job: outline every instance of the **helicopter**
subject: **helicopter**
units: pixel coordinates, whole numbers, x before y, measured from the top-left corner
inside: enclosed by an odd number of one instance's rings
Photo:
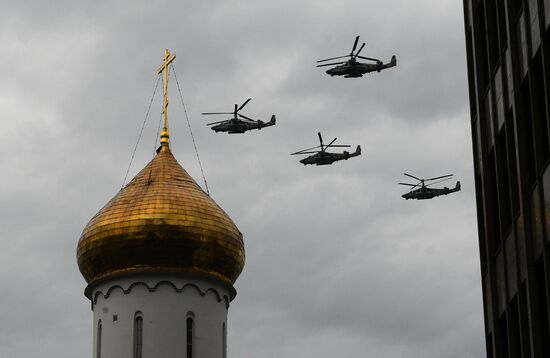
[[[239,133],[243,133],[249,130],[260,129],[275,125],[276,121],[275,115],[272,116],[269,122],[264,122],[260,120],[254,120],[248,117],[238,113],[252,98],[248,98],[239,108],[236,103],[233,112],[204,112],[203,115],[224,114],[233,114],[233,118],[226,120],[209,123],[206,126],[214,125],[210,128],[216,132],[227,132],[231,134]],[[237,117],[239,117],[246,119],[244,120]]]
[[[355,40],[352,50],[349,55],[340,56],[317,61],[319,63],[332,60],[349,57],[350,60],[317,65],[316,67],[330,66],[337,65],[337,66],[327,70],[326,73],[332,76],[343,76],[346,78],[354,78],[361,77],[367,73],[376,71],[379,72],[384,69],[396,66],[397,65],[396,56],[394,55],[389,62],[385,64],[378,59],[367,57],[359,56],[359,54],[364,47],[365,43],[362,44],[358,51],[354,53],[357,47],[360,35],[358,35]],[[373,61],[375,62],[375,64],[358,62],[356,58]]]
[[[326,151],[327,148],[332,147],[350,147],[350,145],[337,145],[333,144],[337,138],[334,138],[328,145],[324,145],[323,142],[322,137],[320,132],[318,132],[318,136],[320,141],[320,145],[290,154],[292,155],[303,154],[314,154],[299,161],[305,165],[309,164],[324,165],[329,165],[337,161],[342,160],[346,160],[353,157],[361,155],[361,148],[358,144],[356,151],[352,153],[345,151],[342,153],[331,153]],[[317,151],[310,151],[317,148],[322,148]]]
[[[420,200],[427,199],[431,199],[435,197],[443,195],[447,195],[451,193],[461,191],[461,186],[460,181],[457,181],[456,186],[453,188],[443,187],[445,188],[429,188],[428,186],[450,179],[454,175],[452,174],[446,175],[428,179],[422,179],[412,175],[405,173],[403,174],[419,181],[420,182],[416,184],[402,183],[397,183],[401,185],[412,186],[411,191],[402,195],[403,198],[407,200],[410,199],[415,199]],[[442,180],[429,184],[425,184],[425,182],[430,181],[436,180],[441,178]],[[417,189],[413,189],[419,186],[421,186]]]

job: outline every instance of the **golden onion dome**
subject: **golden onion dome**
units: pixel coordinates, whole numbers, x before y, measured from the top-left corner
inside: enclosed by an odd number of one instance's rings
[[[78,243],[77,252],[77,260],[81,272],[89,284],[120,274],[153,272],[205,274],[218,279],[232,287],[244,266],[245,256],[242,234],[230,218],[196,183],[180,165],[171,152],[167,143],[163,143],[154,159],[93,217],[84,229]]]

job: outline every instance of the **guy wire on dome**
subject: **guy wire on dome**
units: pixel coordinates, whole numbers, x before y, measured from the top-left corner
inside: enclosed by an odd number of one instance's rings
[[[157,71],[158,76],[155,88],[152,96],[143,122],[127,169],[125,175],[121,188],[123,188],[125,184],[143,132],[158,86],[160,80],[163,79],[163,105],[155,142],[155,152],[157,152],[156,145],[160,129],[160,121],[163,121],[163,125],[162,132],[160,132],[161,145],[169,145],[169,136],[167,112],[169,102],[168,97],[169,67],[170,65],[174,73],[174,76],[178,90],[180,99],[184,112],[188,126],[194,149],[204,183],[207,195],[210,196],[209,189],[200,157],[184,101],[182,93],[176,73],[173,61],[176,57],[176,54],[171,54],[166,48],[165,55],[163,58],[164,62]]]

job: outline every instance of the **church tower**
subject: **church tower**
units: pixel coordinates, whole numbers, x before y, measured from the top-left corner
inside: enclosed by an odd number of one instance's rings
[[[77,247],[77,259],[80,270],[88,284],[84,293],[90,301],[93,314],[93,358],[182,358],[225,358],[227,347],[227,316],[229,304],[236,294],[233,284],[244,267],[245,256],[242,235],[228,215],[202,190],[177,161],[170,150],[167,118],[169,65],[175,57],[166,50],[163,64],[157,74],[164,74],[164,125],[161,135],[161,145],[152,161],[147,165],[96,214],[84,228]]]

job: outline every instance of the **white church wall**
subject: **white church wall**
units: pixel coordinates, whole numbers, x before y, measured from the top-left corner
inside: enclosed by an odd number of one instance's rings
[[[222,325],[226,324],[230,293],[226,287],[213,280],[194,277],[158,275],[134,275],[126,277],[115,278],[94,287],[91,298],[94,318],[94,342],[93,357],[109,358],[134,357],[134,325],[136,313],[143,318],[142,358],[152,357],[175,358],[187,357],[186,350],[186,319],[191,316],[194,322],[193,333],[193,358],[225,358],[224,329]],[[101,355],[98,355],[98,324],[101,320]]]

